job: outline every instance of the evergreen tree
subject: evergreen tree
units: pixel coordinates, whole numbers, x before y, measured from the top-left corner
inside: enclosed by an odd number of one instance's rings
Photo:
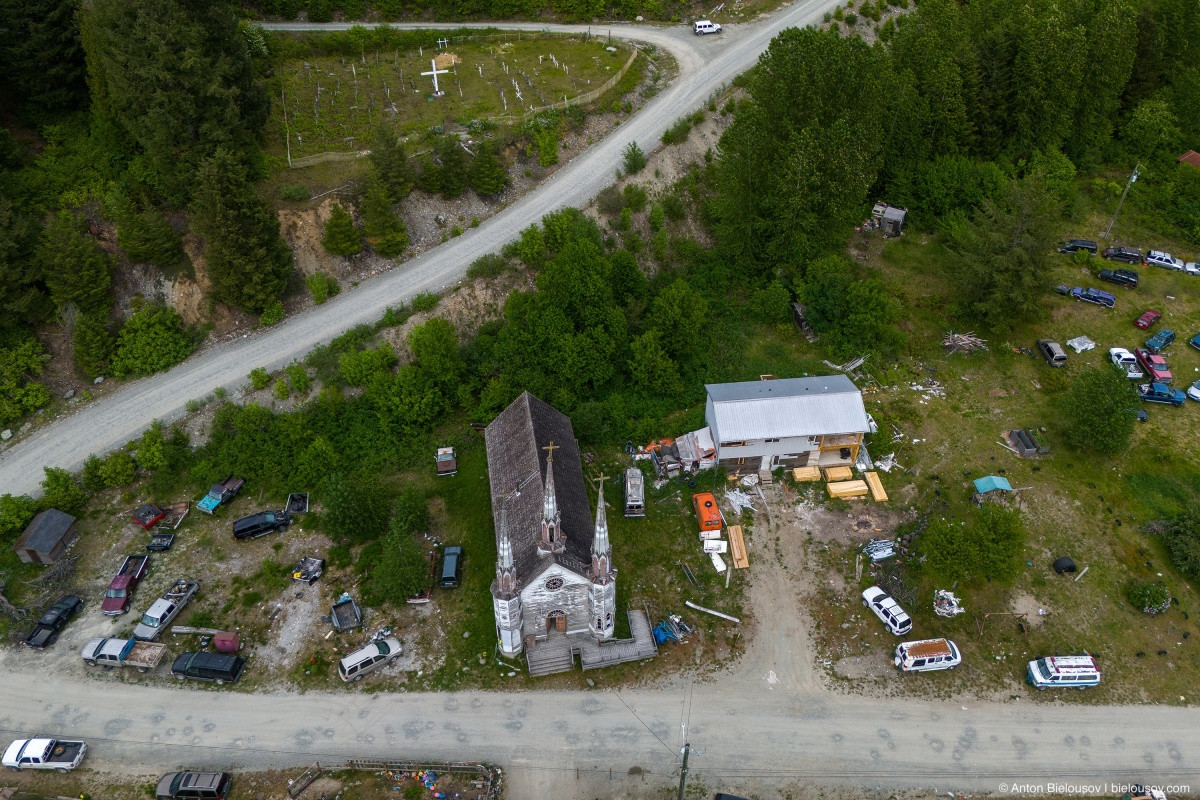
[[[84,55],[76,16],[79,4],[76,0],[0,0],[0,18],[5,30],[0,39],[0,82],[11,88],[30,110],[39,113],[84,107],[87,102]]]
[[[470,162],[469,156],[458,139],[454,137],[443,137],[435,147],[435,153],[440,164],[438,186],[443,197],[449,199],[461,196],[468,186]]]
[[[106,373],[114,345],[113,339],[106,328],[103,317],[93,314],[79,314],[76,318],[72,335],[74,359],[77,367],[87,378],[93,378]]]
[[[325,223],[322,245],[326,251],[334,255],[349,256],[362,252],[362,238],[350,215],[341,205],[336,203],[332,206],[330,219]]]
[[[490,143],[484,143],[479,146],[479,151],[472,163],[469,170],[469,178],[471,187],[481,196],[495,196],[504,190],[508,181],[507,171],[495,152],[495,148]]]
[[[108,256],[93,239],[85,234],[82,220],[64,212],[53,219],[44,230],[39,255],[42,268],[51,297],[60,312],[71,304],[85,314],[106,315],[111,302],[109,290],[112,276],[112,266]]]
[[[99,112],[114,119],[140,146],[160,184],[158,188],[175,203],[188,199],[198,167],[220,147],[237,153],[254,147],[270,106],[257,77],[246,37],[241,34],[233,4],[200,0],[93,0],[83,5],[80,18],[93,102]]]
[[[184,257],[181,239],[160,209],[152,207],[139,212],[131,200],[122,196],[113,201],[113,210],[117,225],[118,243],[133,262],[151,263],[161,267],[169,267],[178,264]]]
[[[0,196],[0,339],[34,325],[44,319],[50,308],[49,299],[41,287],[41,265],[35,254],[41,235],[40,228],[32,216],[19,213],[8,198]]]
[[[259,313],[281,295],[292,268],[292,253],[279,234],[279,221],[247,181],[246,170],[230,150],[221,149],[203,163],[198,173],[192,221],[195,231],[205,239],[207,268],[212,282],[214,299]]]
[[[380,255],[390,258],[400,255],[408,246],[409,238],[404,223],[393,210],[392,202],[382,181],[373,178],[369,181],[362,205],[363,231],[368,241]]]
[[[381,125],[376,131],[372,143],[370,158],[374,173],[383,183],[391,199],[396,203],[408,196],[413,187],[413,172],[409,165],[405,149],[396,132],[386,125]]]

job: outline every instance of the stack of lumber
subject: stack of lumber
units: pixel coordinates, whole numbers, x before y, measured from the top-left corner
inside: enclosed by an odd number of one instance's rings
[[[796,482],[813,482],[821,480],[821,471],[819,467],[815,466],[805,466],[803,467],[797,467],[793,469],[793,477]]]
[[[827,489],[831,497],[845,499],[855,497],[859,497],[867,495],[869,490],[866,482],[862,480],[850,480],[846,481],[832,482],[827,483]]]
[[[739,569],[743,569],[748,568],[748,559],[744,542],[742,529],[740,525],[730,525],[727,529],[729,537],[730,550],[734,568]]]
[[[872,498],[876,502],[888,502],[888,497],[879,478],[877,472],[871,471],[864,474],[865,481],[869,488]]]
[[[943,344],[947,350],[947,354],[953,354],[957,352],[970,352],[976,350],[988,350],[986,341],[977,336],[973,332],[963,333],[956,333],[951,331],[946,334],[943,339]]]
[[[839,466],[835,467],[822,468],[824,479],[828,482],[845,481],[851,479],[853,474],[851,467],[847,466]]]

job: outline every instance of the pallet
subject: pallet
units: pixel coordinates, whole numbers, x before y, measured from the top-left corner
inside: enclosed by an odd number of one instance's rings
[[[867,483],[862,480],[853,480],[851,481],[844,481],[827,483],[827,489],[831,497],[844,499],[849,498],[866,496],[869,491]]]
[[[876,472],[872,471],[864,473],[865,480],[870,490],[872,498],[875,502],[888,502],[888,497]]]
[[[730,525],[727,529],[729,537],[730,553],[734,568],[739,569],[743,569],[748,568],[748,559],[743,537],[742,527],[739,525]]]
[[[806,466],[802,467],[797,467],[792,470],[794,480],[798,482],[813,482],[821,480],[821,471],[819,467],[815,466]]]
[[[850,466],[838,466],[834,467],[822,468],[822,472],[825,480],[829,482],[847,481],[852,478],[853,472]]]

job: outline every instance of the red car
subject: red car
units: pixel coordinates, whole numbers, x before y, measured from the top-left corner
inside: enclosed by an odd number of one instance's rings
[[[1157,322],[1162,316],[1161,312],[1154,310],[1146,310],[1135,322],[1136,327],[1143,330],[1147,330]]]
[[[100,610],[104,615],[113,616],[124,614],[128,609],[134,592],[148,570],[149,556],[140,555],[126,557],[107,590]]]
[[[1153,382],[1167,383],[1171,381],[1173,377],[1164,358],[1143,348],[1136,348],[1134,352],[1135,356],[1144,369],[1149,379]]]

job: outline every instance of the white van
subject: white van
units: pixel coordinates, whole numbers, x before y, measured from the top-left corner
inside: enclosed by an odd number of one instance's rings
[[[722,25],[706,20],[698,20],[694,22],[693,27],[694,34],[699,35],[718,33],[722,32]]]
[[[962,660],[960,652],[954,642],[941,638],[900,643],[895,650],[894,664],[903,671],[929,671],[951,669],[961,664]]]
[[[1027,670],[1027,683],[1040,690],[1069,687],[1081,689],[1099,684],[1101,676],[1093,656],[1059,656],[1042,658],[1029,662]]]

